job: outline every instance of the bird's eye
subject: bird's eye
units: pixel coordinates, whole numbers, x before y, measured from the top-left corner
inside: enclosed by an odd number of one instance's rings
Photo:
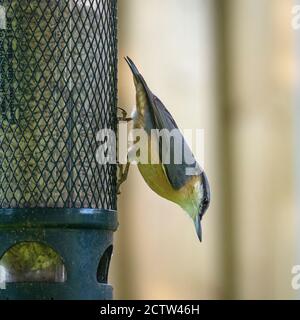
[[[203,210],[205,211],[208,207],[210,202],[208,198],[206,196],[203,200]]]
[[[209,206],[210,201],[208,197],[204,197],[202,201],[199,213],[200,217],[201,220],[202,218],[206,212]]]

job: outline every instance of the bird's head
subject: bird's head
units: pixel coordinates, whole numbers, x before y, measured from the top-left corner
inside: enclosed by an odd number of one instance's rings
[[[199,206],[198,214],[196,216],[194,220],[194,222],[197,234],[200,241],[201,243],[202,239],[202,232],[201,221],[210,204],[210,190],[208,180],[203,170],[200,176],[201,182],[200,181],[201,196],[201,200]]]

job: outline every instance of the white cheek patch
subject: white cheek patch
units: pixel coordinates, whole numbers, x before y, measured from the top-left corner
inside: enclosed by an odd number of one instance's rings
[[[200,181],[197,181],[196,185],[195,183],[195,187],[198,191],[199,189],[199,196],[202,198],[204,194],[204,191],[203,184],[200,184]]]

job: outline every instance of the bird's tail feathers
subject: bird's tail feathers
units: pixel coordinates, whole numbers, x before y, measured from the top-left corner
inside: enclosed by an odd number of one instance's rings
[[[140,74],[138,69],[132,60],[131,60],[128,56],[124,58],[125,60],[128,64],[134,76],[136,76],[138,78],[142,77],[141,76],[141,74]]]

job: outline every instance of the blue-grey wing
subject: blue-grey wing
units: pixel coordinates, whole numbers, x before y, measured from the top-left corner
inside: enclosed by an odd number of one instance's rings
[[[191,178],[192,176],[200,174],[200,169],[196,161],[192,152],[187,144],[176,123],[172,116],[160,100],[154,95],[148,91],[148,95],[150,95],[150,103],[152,108],[153,114],[154,127],[160,130],[159,140],[159,149],[160,159],[164,166],[168,178],[173,188],[177,190],[184,186]]]

